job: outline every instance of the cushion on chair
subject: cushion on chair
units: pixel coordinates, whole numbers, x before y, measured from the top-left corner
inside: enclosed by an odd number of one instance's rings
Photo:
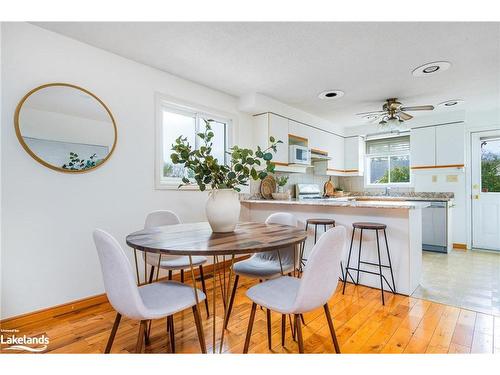
[[[185,269],[190,267],[189,257],[187,256],[169,257],[171,256],[162,256],[160,264],[160,268],[168,270],[176,270]],[[198,266],[202,265],[207,262],[207,258],[203,256],[192,256],[192,260],[193,266]],[[151,264],[156,266],[158,261],[158,257],[156,260],[156,264]],[[150,264],[148,260],[149,265]]]
[[[283,314],[287,314],[294,313],[293,308],[296,297],[300,284],[300,279],[287,276],[283,276],[272,280],[269,280],[251,287],[246,293],[246,294],[252,301],[261,306]]]
[[[165,281],[145,285],[139,288],[139,293],[143,301],[145,309],[142,319],[146,320],[164,317],[178,312],[195,305],[196,301],[193,286],[184,284],[174,281]],[[206,296],[202,291],[198,289],[198,298],[199,302],[205,301]]]
[[[275,278],[281,276],[281,269],[279,261],[263,258],[255,255],[250,258],[236,263],[233,265],[233,269],[234,273],[243,276],[255,278],[268,279]],[[293,265],[283,263],[283,271],[285,274],[293,271]]]

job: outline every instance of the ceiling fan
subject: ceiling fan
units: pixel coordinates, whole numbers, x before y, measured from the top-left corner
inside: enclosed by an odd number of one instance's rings
[[[372,121],[380,119],[379,125],[382,127],[397,127],[403,124],[404,121],[412,120],[413,116],[405,112],[434,110],[434,106],[430,105],[412,106],[404,106],[395,98],[389,98],[383,105],[383,111],[375,111],[359,113],[355,114]]]

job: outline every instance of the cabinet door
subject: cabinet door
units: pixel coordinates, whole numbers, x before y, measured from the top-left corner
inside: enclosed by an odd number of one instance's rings
[[[430,166],[436,166],[436,159],[435,155],[436,151],[436,127],[427,127],[425,128],[416,128],[411,130],[410,142],[411,164],[412,167]]]
[[[344,138],[333,134],[325,133],[325,138],[328,139],[328,152],[331,159],[328,163],[328,168],[335,173],[343,173],[344,167]]]
[[[309,138],[309,131],[310,127],[295,121],[291,120],[289,120],[289,125],[288,123],[289,129],[289,134],[291,134],[308,140]]]
[[[288,124],[289,120],[286,118],[272,114],[269,114],[268,131],[268,135],[273,136],[276,140],[280,140],[284,143],[277,145],[277,151],[272,160],[278,163],[288,164]]]
[[[359,152],[358,137],[349,137],[344,139],[344,166],[346,170],[358,170],[359,158]]]
[[[463,123],[457,124],[450,124],[438,126],[436,128],[436,165],[464,165],[465,133],[465,128]]]

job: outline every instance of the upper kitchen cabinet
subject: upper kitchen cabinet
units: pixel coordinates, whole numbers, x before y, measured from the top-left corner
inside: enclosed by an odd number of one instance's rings
[[[270,113],[265,113],[254,116],[254,138],[255,144],[266,148],[269,144],[269,137],[273,136],[276,140],[280,140],[284,143],[277,145],[277,151],[272,160],[278,165],[288,165],[288,151],[289,145],[288,141],[289,125],[289,119]]]
[[[435,166],[436,162],[436,154],[435,150],[436,146],[436,136],[435,127],[431,127],[417,128],[411,129],[410,138],[410,150],[411,168],[416,167]]]
[[[420,128],[415,128],[411,130],[411,163],[412,169],[440,168],[453,167],[463,167],[465,158],[464,152],[465,146],[465,130],[464,123],[453,123],[451,124],[439,125]]]
[[[296,121],[292,120],[288,120],[288,131],[292,139],[295,135],[298,139],[303,139],[307,144],[310,137],[310,129],[312,128]],[[311,147],[310,143],[308,146]]]
[[[349,175],[355,175],[362,176],[364,171],[364,165],[365,143],[363,137],[359,136],[353,136],[351,137],[346,137],[344,140],[344,165],[345,173]]]
[[[465,162],[465,128],[464,123],[457,123],[453,124],[449,124],[438,126],[436,128],[436,165],[441,166],[458,166],[456,167],[464,166]]]
[[[329,174],[336,175],[343,175],[344,171],[344,138],[335,134],[325,133],[325,139],[327,142],[327,146],[326,146],[330,159],[328,162],[328,168]]]

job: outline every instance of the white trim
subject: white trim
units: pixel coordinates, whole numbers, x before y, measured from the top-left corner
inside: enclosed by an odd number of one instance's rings
[[[163,108],[167,108],[173,112],[188,115],[194,115],[196,119],[203,115],[216,121],[226,123],[226,151],[233,145],[237,120],[237,115],[210,108],[208,107],[172,97],[161,93],[155,93],[155,147],[154,180],[155,189],[160,190],[188,190],[186,191],[200,190],[196,184],[179,187],[180,180],[172,178],[172,183],[161,178],[163,169],[163,126],[161,113]]]

